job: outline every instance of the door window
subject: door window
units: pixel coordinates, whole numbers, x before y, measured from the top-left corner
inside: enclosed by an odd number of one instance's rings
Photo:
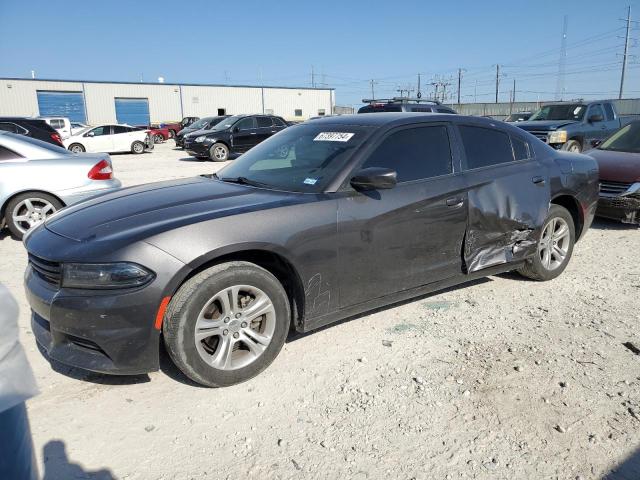
[[[517,137],[512,136],[511,138],[515,160],[525,160],[530,158],[530,151],[528,143],[521,139]]]
[[[391,134],[382,142],[365,162],[362,168],[379,167],[394,169],[397,173],[397,182],[404,182],[435,177],[452,173],[452,158],[447,128],[442,125],[403,129]]]
[[[604,109],[606,113],[606,120],[609,121],[614,120],[615,117],[612,105],[608,103],[605,103],[604,105]]]
[[[603,120],[604,118],[604,113],[601,105],[600,104],[596,104],[591,106],[589,110],[589,114],[587,118],[589,119],[593,116],[601,116]]]
[[[17,159],[18,158],[22,158],[22,156],[15,152],[2,146],[0,146],[0,161]]]
[[[260,128],[266,128],[271,127],[273,126],[273,122],[271,118],[272,117],[257,117],[257,127]]]
[[[53,119],[51,120],[50,121],[50,125],[55,129],[59,129],[64,128],[64,121],[63,121],[59,119]]]
[[[0,125],[0,130],[3,131],[7,131],[13,133],[18,133],[17,126],[16,124],[7,122],[1,122]]]
[[[277,117],[273,117],[273,120],[275,125],[280,127],[284,127],[287,126],[285,122],[281,118]]]
[[[245,130],[249,130],[255,128],[255,119],[252,117],[248,117],[250,118],[245,118],[239,121],[236,125],[237,128],[241,131]]]
[[[92,130],[94,136],[98,136],[109,135],[111,134],[110,127],[111,126],[100,126],[102,127],[97,127]]]
[[[133,131],[133,129],[128,127],[118,125],[114,125],[116,126],[113,126],[113,134],[117,134],[126,133]]]
[[[514,156],[509,137],[507,134],[501,131],[482,127],[466,126],[459,127],[466,156],[467,166],[468,169],[475,169],[514,161]]]

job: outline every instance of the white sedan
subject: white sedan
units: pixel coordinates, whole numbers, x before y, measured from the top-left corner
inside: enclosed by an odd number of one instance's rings
[[[73,153],[90,152],[104,152],[108,153],[123,152],[130,152],[138,154],[142,153],[147,149],[153,149],[153,142],[150,138],[147,131],[137,129],[128,125],[101,125],[81,130],[63,141],[64,146]]]

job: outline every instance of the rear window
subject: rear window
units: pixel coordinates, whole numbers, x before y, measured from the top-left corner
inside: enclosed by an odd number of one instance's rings
[[[459,127],[465,152],[468,169],[475,169],[514,161],[514,157],[509,136],[505,133],[501,131],[482,127],[468,126],[461,126]]]

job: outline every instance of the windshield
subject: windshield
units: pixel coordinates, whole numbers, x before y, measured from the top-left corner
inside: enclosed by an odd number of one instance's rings
[[[201,129],[207,126],[209,122],[214,118],[212,117],[208,117],[210,118],[204,118],[199,120],[195,122],[190,125],[189,126],[190,129]]]
[[[245,118],[245,116],[239,115],[235,115],[237,116],[233,116],[225,118],[210,129],[213,131],[220,131],[225,130],[229,128],[240,119]]]
[[[258,145],[218,172],[218,178],[224,181],[237,181],[241,179],[243,183],[261,184],[268,188],[296,192],[317,193],[323,191],[330,181],[344,166],[367,137],[371,129],[366,127],[345,125],[327,125],[301,124],[286,129]]]
[[[601,150],[616,151],[636,153],[640,153],[640,122],[636,122],[629,124],[619,130],[602,143],[598,148]]]
[[[509,115],[505,120],[505,122],[515,122],[524,121],[528,119],[531,115],[530,113],[516,113]]]
[[[529,118],[532,121],[537,120],[541,121],[546,120],[557,120],[580,121],[582,118],[586,110],[586,106],[579,104],[560,104],[556,105],[548,105],[544,106]]]

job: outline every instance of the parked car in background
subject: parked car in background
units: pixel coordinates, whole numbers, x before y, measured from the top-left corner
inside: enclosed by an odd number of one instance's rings
[[[89,125],[78,122],[71,122],[71,133],[72,135],[77,133],[81,130],[83,130],[90,127]]]
[[[512,113],[505,118],[504,121],[508,123],[512,123],[524,121],[528,120],[531,116],[532,112],[527,111],[523,111],[523,112]]]
[[[64,146],[59,133],[43,120],[34,118],[14,117],[0,117],[0,131],[5,131],[34,138],[58,146]]]
[[[89,152],[105,152],[109,153],[124,152],[130,152],[138,154],[144,153],[145,150],[152,149],[154,144],[147,130],[140,130],[135,127],[127,125],[99,125],[79,132],[63,141],[64,146],[74,153]]]
[[[0,227],[7,226],[15,238],[21,238],[27,231],[45,220],[62,207],[74,204],[99,194],[111,192],[120,188],[121,184],[114,176],[110,157],[106,154],[89,154],[73,155],[68,150],[31,138],[0,131]]]
[[[188,153],[198,158],[216,161],[225,161],[236,155],[244,153],[273,135],[288,127],[287,123],[280,117],[269,115],[237,115],[226,118],[207,132],[189,139],[189,145],[184,146]],[[288,151],[282,150],[280,154],[281,158],[286,158]]]
[[[397,97],[390,99],[362,99],[363,103],[369,104],[358,109],[358,113],[403,112],[440,113],[455,114],[456,112],[452,109],[442,105],[439,101],[435,100],[412,99],[410,98]]]
[[[169,131],[170,138],[175,137],[179,131],[189,126],[195,122],[199,120],[199,117],[190,117],[184,117],[181,122],[173,123],[160,122],[160,127],[166,127]]]
[[[53,359],[66,364],[106,373],[136,374],[159,369],[159,344],[163,341],[174,363],[193,381],[210,386],[228,386],[244,381],[263,371],[279,353],[291,328],[304,333],[353,315],[500,272],[516,270],[528,278],[545,281],[558,277],[569,263],[575,243],[590,226],[598,199],[597,162],[588,156],[558,152],[508,123],[451,115],[408,115],[401,113],[332,117],[292,126],[270,138],[215,174],[133,187],[64,210],[31,233],[24,242],[30,256],[25,281],[35,339]],[[234,135],[237,124],[265,116],[234,116],[222,122]]]
[[[72,130],[71,123],[69,119],[65,117],[37,117],[42,120],[43,120],[53,128],[59,133],[62,140],[66,139],[72,134]]]
[[[617,130],[631,119],[621,119],[616,112],[615,105],[610,101],[601,101],[585,102],[579,101],[577,102],[562,102],[544,105],[526,121],[517,123],[517,126],[531,133],[556,149],[561,149],[577,153],[590,149],[594,143],[600,142]]]
[[[624,126],[594,149],[585,152],[597,161],[599,166],[600,186],[600,195],[598,205],[597,215],[631,224],[640,224],[640,121],[635,121]]]
[[[135,128],[139,130],[146,130],[155,144],[163,142],[171,138],[170,132],[167,127],[161,127],[157,125],[148,126],[142,125],[136,125]]]
[[[177,147],[181,147],[184,148],[184,137],[189,134],[194,132],[199,131],[211,130],[212,128],[223,120],[230,116],[211,116],[199,119],[181,130],[178,133],[174,138]]]

